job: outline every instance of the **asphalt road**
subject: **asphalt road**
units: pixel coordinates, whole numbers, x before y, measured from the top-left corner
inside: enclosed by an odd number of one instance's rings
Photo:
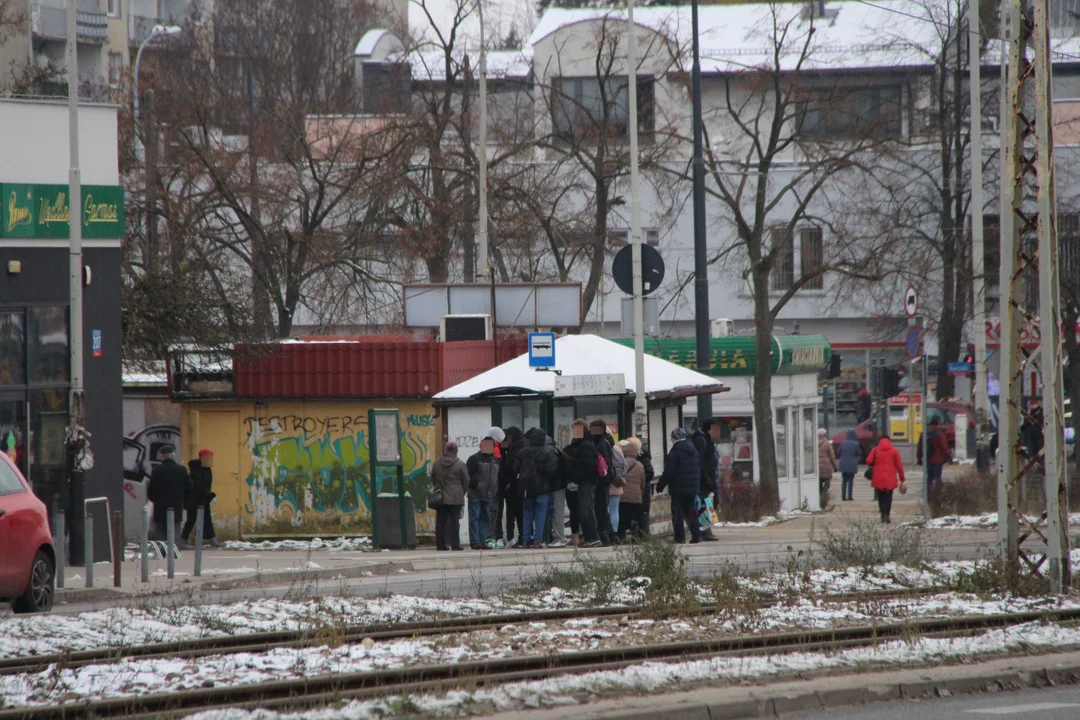
[[[1080,687],[1057,688],[942,698],[864,705],[847,709],[836,709],[785,716],[795,720],[988,720],[1013,718],[1027,720],[1075,720],[1080,717]]]

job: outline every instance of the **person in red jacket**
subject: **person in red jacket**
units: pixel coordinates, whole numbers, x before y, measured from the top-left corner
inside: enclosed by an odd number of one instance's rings
[[[888,438],[882,438],[874,449],[869,454],[867,462],[872,468],[871,484],[875,491],[875,495],[878,502],[881,515],[881,523],[891,523],[890,517],[893,495],[898,486],[903,486],[906,481],[902,461],[899,453]]]

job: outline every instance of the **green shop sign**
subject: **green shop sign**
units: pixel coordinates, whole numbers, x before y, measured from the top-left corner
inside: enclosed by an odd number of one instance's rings
[[[70,217],[69,187],[65,185],[0,184],[0,197],[3,201],[0,213],[0,238],[68,239]],[[88,239],[121,239],[124,235],[125,222],[123,189],[118,186],[83,185],[81,206],[82,236]]]
[[[817,335],[778,336],[772,338],[771,361],[773,375],[789,375],[805,373],[815,373],[827,367],[831,360],[831,347],[824,336]],[[710,375],[715,377],[752,376],[756,370],[758,357],[755,340],[749,337],[710,338]],[[697,370],[696,340],[692,338],[672,338],[668,339],[645,339],[645,352],[678,365]],[[621,339],[615,341],[628,347],[633,347],[633,339]]]

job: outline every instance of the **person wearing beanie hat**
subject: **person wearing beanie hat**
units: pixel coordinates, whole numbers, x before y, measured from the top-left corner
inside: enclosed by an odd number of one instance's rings
[[[664,462],[664,471],[657,487],[658,492],[670,487],[672,519],[675,542],[681,544],[685,541],[685,525],[689,525],[692,537],[691,542],[695,544],[701,542],[701,532],[696,509],[696,504],[701,478],[701,467],[699,455],[694,445],[687,437],[686,431],[679,426],[671,431],[671,438],[675,441]]]
[[[433,463],[431,478],[435,492],[441,495],[441,500],[436,508],[436,542],[437,550],[463,550],[460,543],[460,519],[462,518],[469,481],[468,471],[465,464],[457,457],[458,447],[457,442],[449,441],[444,445],[444,454]]]

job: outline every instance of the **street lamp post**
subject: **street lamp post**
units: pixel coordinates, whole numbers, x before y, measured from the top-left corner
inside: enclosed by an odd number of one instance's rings
[[[134,117],[136,128],[136,153],[138,157],[142,158],[142,143],[140,133],[141,128],[140,115],[140,94],[139,79],[141,59],[144,50],[149,43],[157,38],[182,33],[182,28],[176,25],[166,26],[158,24],[153,27],[150,33],[141,43],[137,53],[134,72]]]
[[[692,1],[692,120],[693,140],[692,183],[694,236],[696,368],[698,372],[707,375],[711,374],[710,347],[710,321],[707,250],[705,194],[705,170],[703,154],[702,97],[699,42],[698,0]],[[697,398],[698,423],[712,416],[712,396],[700,394]]]

